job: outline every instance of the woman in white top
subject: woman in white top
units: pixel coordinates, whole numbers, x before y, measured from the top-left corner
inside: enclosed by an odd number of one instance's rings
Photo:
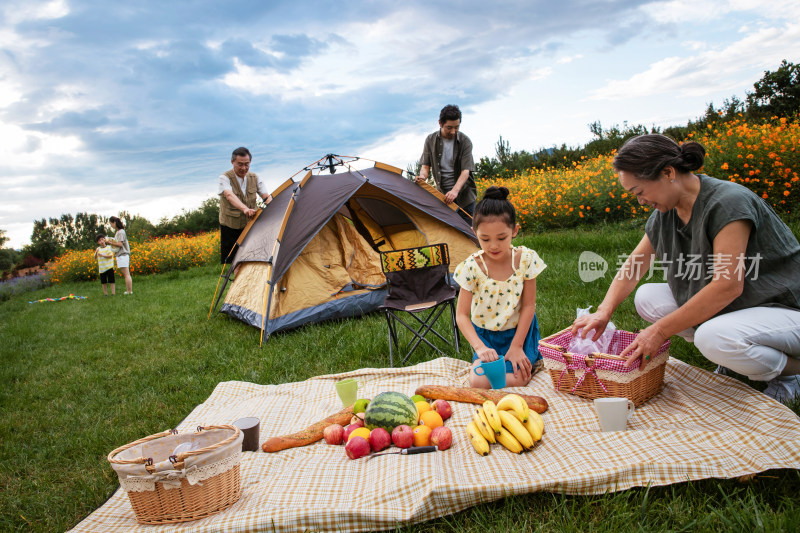
[[[117,266],[124,278],[126,289],[124,295],[132,294],[132,281],[129,268],[130,256],[130,249],[124,225],[118,217],[112,216],[109,220],[112,226],[117,230],[114,239],[108,243],[117,249],[115,253],[116,256]]]

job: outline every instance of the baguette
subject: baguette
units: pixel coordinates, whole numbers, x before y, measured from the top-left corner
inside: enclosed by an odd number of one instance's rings
[[[417,388],[415,393],[430,399],[441,399],[452,401],[477,404],[481,404],[487,400],[491,400],[497,403],[508,393],[497,390],[493,390],[477,388],[441,386],[435,385],[424,385]],[[520,394],[530,408],[540,414],[544,412],[548,409],[548,402],[543,398],[538,396],[524,395]]]
[[[269,438],[262,445],[262,451],[269,453],[276,452],[295,447],[299,447],[309,445],[322,439],[324,430],[328,426],[334,424],[339,424],[343,426],[349,424],[353,414],[353,406],[349,406],[335,414],[328,417],[314,424],[299,432],[288,435]]]

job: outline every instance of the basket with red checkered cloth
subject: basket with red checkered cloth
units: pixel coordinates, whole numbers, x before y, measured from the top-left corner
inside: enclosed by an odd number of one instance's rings
[[[623,365],[626,360],[618,355],[635,339],[637,333],[620,330],[616,330],[606,353],[577,354],[566,351],[572,339],[571,328],[567,328],[539,341],[539,349],[556,390],[591,399],[607,397],[624,397],[630,399],[638,406],[656,395],[662,388],[665,369],[669,354],[670,340],[665,341],[654,356],[647,363],[644,369],[640,368],[641,358],[627,368]]]

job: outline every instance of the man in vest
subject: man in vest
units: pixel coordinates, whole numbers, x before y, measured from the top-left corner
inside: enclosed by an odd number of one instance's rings
[[[471,173],[475,170],[471,140],[464,134],[459,131],[462,116],[459,108],[454,105],[447,105],[441,110],[439,118],[439,130],[429,135],[425,140],[422,157],[420,175],[415,179],[418,183],[427,180],[431,172],[437,189],[445,195],[445,201],[448,205],[454,202],[460,207],[459,213],[470,226],[477,196],[475,183]]]
[[[231,161],[233,168],[219,176],[220,209],[219,213],[221,253],[221,263],[231,263],[234,257],[230,253],[247,223],[257,213],[257,194],[267,203],[271,202],[272,198],[265,188],[264,184],[255,173],[249,172],[249,168],[252,157],[248,149],[244,147],[239,147],[233,151]]]

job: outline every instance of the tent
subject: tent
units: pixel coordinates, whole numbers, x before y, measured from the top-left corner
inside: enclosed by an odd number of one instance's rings
[[[380,163],[362,170],[352,170],[352,162],[359,159],[328,155],[309,167],[301,182],[288,179],[273,194],[273,200],[254,217],[242,233],[234,260],[219,293],[223,293],[233,271],[237,270],[220,311],[262,330],[262,336],[306,324],[330,319],[351,317],[374,311],[382,304],[386,294],[386,280],[381,270],[379,252],[445,242],[449,248],[452,272],[457,264],[479,248],[471,227],[458,215],[456,204],[446,205],[440,192],[427,185],[421,186],[402,176],[402,170]],[[335,173],[338,167],[345,167],[347,172]],[[217,295],[211,311],[220,303]]]

